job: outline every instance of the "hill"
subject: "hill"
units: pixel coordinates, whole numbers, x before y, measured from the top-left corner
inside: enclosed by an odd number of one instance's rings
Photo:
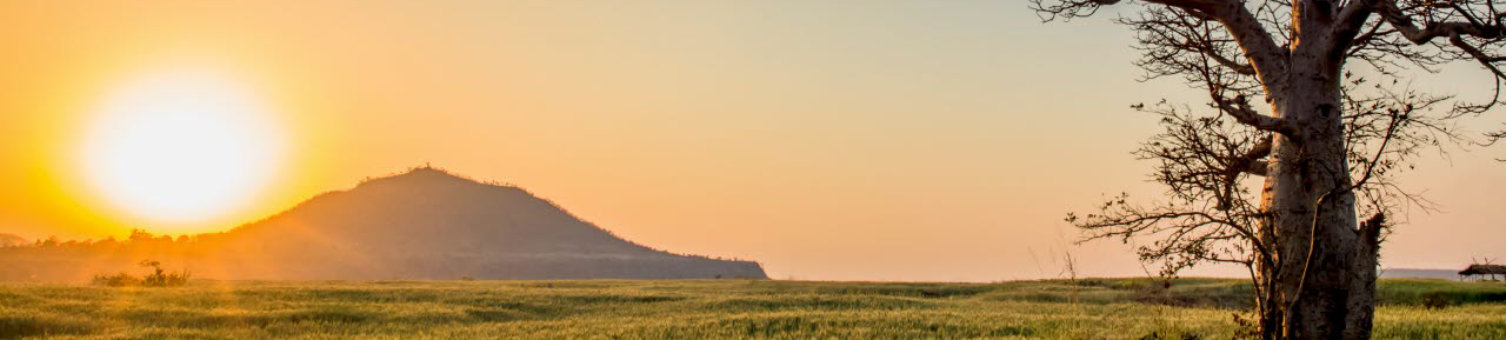
[[[27,240],[19,236],[12,234],[4,233],[0,233],[0,247],[20,246],[28,244]]]
[[[130,265],[146,258],[161,260],[166,266],[191,269],[200,277],[223,279],[438,279],[625,279],[766,278],[758,263],[675,254],[632,243],[576,217],[557,206],[516,187],[481,183],[426,166],[395,176],[365,181],[352,189],[322,194],[274,216],[224,232],[176,239],[139,234],[124,242],[101,242],[74,246],[94,251],[43,249],[47,247],[13,248],[0,253],[0,259],[49,262],[56,268],[90,268],[82,273],[97,273],[130,269]],[[41,269],[46,263],[36,263],[31,271],[7,273],[0,268],[0,277],[77,279],[80,274]]]

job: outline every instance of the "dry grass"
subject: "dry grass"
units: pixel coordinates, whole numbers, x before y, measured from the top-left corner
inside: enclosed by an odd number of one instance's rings
[[[195,339],[480,338],[601,338],[605,339],[710,338],[1020,338],[1095,339],[1182,338],[1228,339],[1237,331],[1233,316],[1242,312],[1248,285],[1232,280],[1180,279],[1171,289],[1154,289],[1150,280],[1114,279],[1067,281],[1028,281],[988,284],[861,283],[724,280],[696,281],[429,281],[397,282],[196,282],[178,289],[124,288],[72,285],[0,284],[0,339],[39,337],[105,339],[191,338]],[[1403,339],[1506,339],[1506,285],[1413,280],[1383,281],[1376,337]],[[1459,297],[1446,308],[1432,310],[1421,305],[1424,293]]]

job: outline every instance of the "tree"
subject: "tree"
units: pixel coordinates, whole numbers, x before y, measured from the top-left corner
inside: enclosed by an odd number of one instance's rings
[[[1133,106],[1160,115],[1165,130],[1142,145],[1135,155],[1158,163],[1153,178],[1168,189],[1170,201],[1143,205],[1116,196],[1091,215],[1068,215],[1068,220],[1087,231],[1089,239],[1151,237],[1154,241],[1139,248],[1141,259],[1161,263],[1166,274],[1204,262],[1228,262],[1248,267],[1254,284],[1260,332],[1266,339],[1361,339],[1370,338],[1379,245],[1389,230],[1388,219],[1400,205],[1427,205],[1418,197],[1400,189],[1390,178],[1396,171],[1405,170],[1422,151],[1455,143],[1491,142],[1503,137],[1500,132],[1477,139],[1461,134],[1453,124],[1457,119],[1478,115],[1500,102],[1506,46],[1506,1],[1489,0],[1032,0],[1032,7],[1047,21],[1089,17],[1105,6],[1133,3],[1141,8],[1117,20],[1135,31],[1143,58],[1136,62],[1150,78],[1174,78],[1208,94],[1207,107],[1166,103]],[[1475,63],[1494,76],[1495,96],[1481,100],[1464,100],[1407,89],[1406,72],[1436,71],[1438,66],[1458,61]]]

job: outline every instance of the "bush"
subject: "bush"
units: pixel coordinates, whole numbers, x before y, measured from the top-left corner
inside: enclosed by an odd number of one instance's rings
[[[114,275],[97,275],[92,279],[93,284],[114,287],[138,286],[153,287],[173,287],[186,285],[192,274],[187,270],[176,272],[168,272],[161,268],[160,261],[144,260],[138,265],[152,268],[153,272],[142,278],[138,278],[127,273],[122,272]]]
[[[95,275],[92,281],[92,284],[113,287],[138,286],[142,280],[126,273],[122,272],[114,275],[105,275],[103,274]]]

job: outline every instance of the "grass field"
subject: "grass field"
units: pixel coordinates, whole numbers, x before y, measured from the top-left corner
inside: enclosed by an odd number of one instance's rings
[[[618,339],[675,338],[787,338],[791,339],[912,338],[1229,339],[1238,331],[1233,315],[1246,313],[1248,285],[1236,280],[1182,279],[1167,290],[1149,280],[1113,279],[1070,281],[1027,281],[984,284],[866,283],[727,280],[705,281],[396,281],[365,282],[195,282],[184,288],[113,288],[79,285],[0,283],[0,338],[172,339],[497,338],[585,338]],[[1506,284],[1495,282],[1466,283],[1417,280],[1384,280],[1376,328],[1377,338],[1416,339],[1506,339]],[[1438,310],[1423,307],[1425,300],[1451,304]]]

